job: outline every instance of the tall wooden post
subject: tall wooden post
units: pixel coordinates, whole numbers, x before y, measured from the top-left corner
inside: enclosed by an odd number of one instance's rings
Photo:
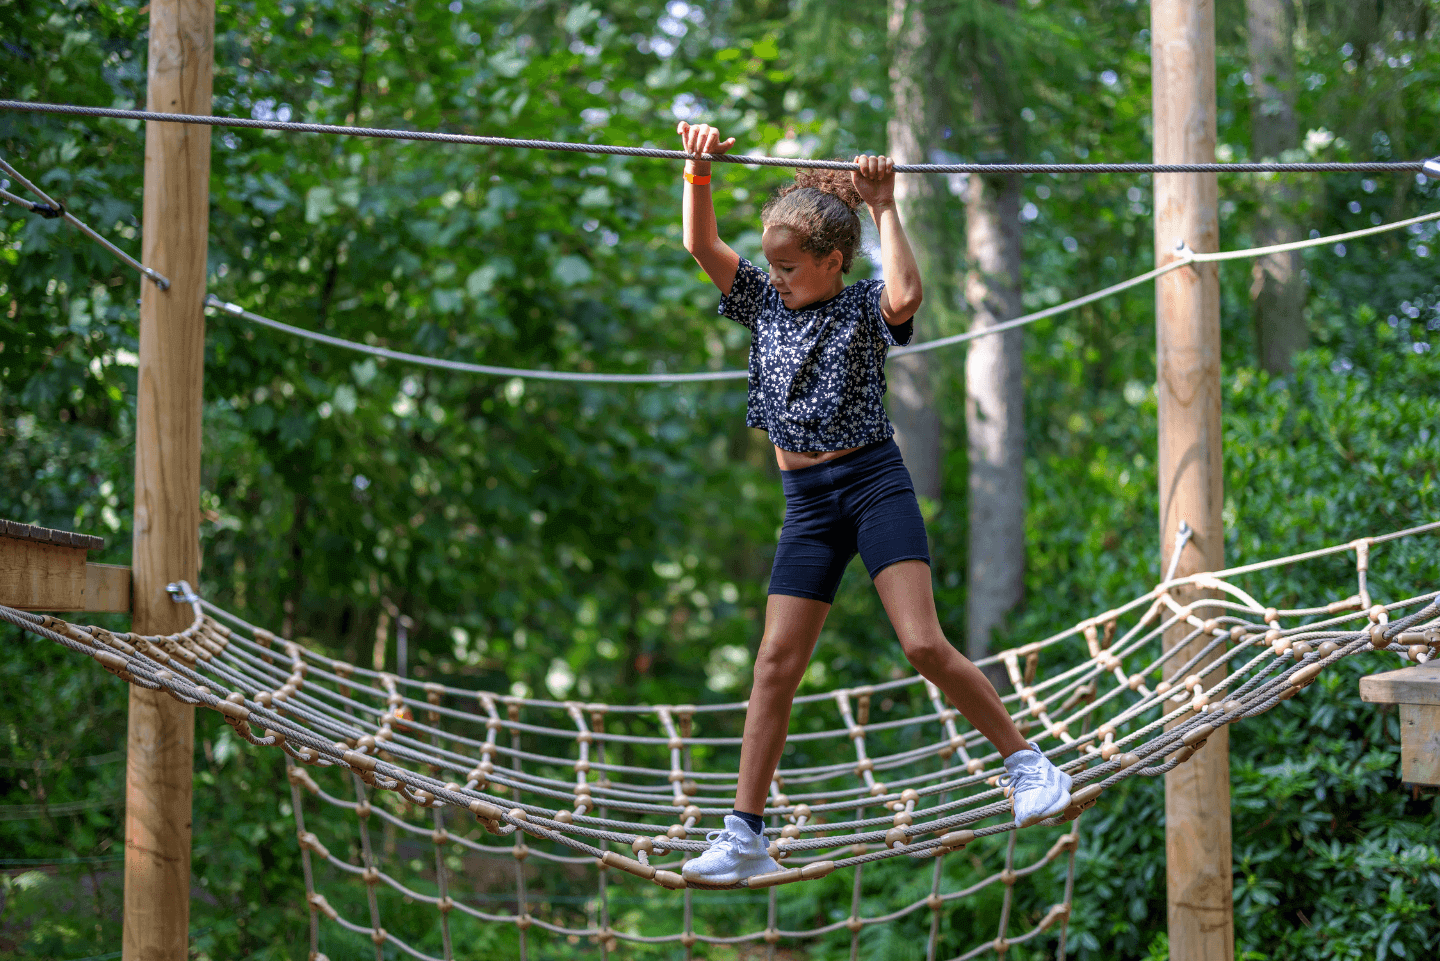
[[[209,127],[151,122],[146,128],[142,260],[172,281],[167,291],[143,280],[141,294],[134,510],[133,629],[142,634],[162,634],[185,628],[192,616],[189,607],[175,604],[164,588],[179,578],[197,583],[204,326],[210,156]],[[194,711],[166,695],[131,687],[129,707],[123,948],[124,961],[181,961],[188,956]],[[208,115],[211,109],[214,21],[214,0],[151,0],[147,106],[148,110]]]
[[[1157,280],[1158,459],[1162,571],[1168,563],[1182,519],[1195,530],[1175,571],[1179,575],[1223,568],[1223,496],[1221,420],[1219,290],[1217,265],[1206,263],[1174,271]],[[1230,789],[1227,728],[1220,728],[1201,752],[1166,776],[1166,837],[1169,942],[1172,961],[1230,961],[1234,955]],[[1214,0],[1151,0],[1154,154],[1156,163],[1214,162],[1216,138]],[[1213,174],[1157,174],[1154,189],[1156,263],[1172,261],[1178,241],[1201,253],[1218,250],[1217,177]],[[1166,633],[1166,648],[1176,646],[1191,629],[1184,625]],[[1204,596],[1197,591],[1174,591],[1177,600],[1184,604]],[[1190,653],[1182,650],[1166,669],[1167,677]]]

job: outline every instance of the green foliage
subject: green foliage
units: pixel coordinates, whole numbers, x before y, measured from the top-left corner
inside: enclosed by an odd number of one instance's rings
[[[207,330],[201,589],[246,617],[368,666],[388,606],[413,617],[411,674],[489,690],[622,701],[680,702],[743,698],[782,501],[768,445],[741,426],[739,386],[581,388],[441,375],[314,346],[216,315]],[[212,140],[210,289],[219,296],[299,326],[417,353],[525,367],[648,371],[743,367],[744,332],[713,317],[714,293],[679,246],[675,169],[637,160],[218,130]],[[885,7],[741,0],[696,8],[682,21],[647,3],[297,4],[252,0],[217,6],[216,113],[669,146],[677,114],[704,116],[752,146],[843,155],[880,144],[886,118]],[[1239,563],[1437,518],[1437,234],[1431,227],[1307,253],[1313,350],[1284,380],[1253,372],[1247,268],[1223,268],[1227,559]],[[1248,958],[1427,957],[1438,950],[1437,798],[1396,784],[1396,718],[1353,697],[1363,658],[1232,735],[1238,948]],[[100,562],[128,561],[133,480],[137,278],[63,224],[5,211],[0,258],[0,516],[107,536]],[[1157,577],[1151,291],[1141,289],[1035,326],[1027,336],[1029,594],[1003,642],[1023,643],[1148,588]],[[118,945],[124,692],[112,677],[10,631],[0,653],[4,677],[37,679],[1,707],[0,804],[5,870],[0,955],[71,958],[110,952]],[[1013,15],[970,1],[936,7],[936,64],[958,64],[980,47],[1014,69],[1027,158],[1063,160],[1148,158],[1149,44],[1145,4],[1021,3]],[[196,733],[193,946],[205,958],[300,957],[306,914],[281,762],[202,712]],[[1435,3],[1300,5],[1298,106],[1308,155],[1329,159],[1417,157],[1440,143]],[[24,100],[143,104],[147,14],[139,0],[0,5],[0,86]],[[1040,308],[1131,276],[1154,264],[1147,177],[1032,177],[1025,185],[1026,307]],[[1126,784],[1082,820],[1071,956],[1165,958],[1163,803],[1159,784]],[[0,153],[128,250],[140,250],[143,127],[0,114]],[[961,631],[966,597],[962,356],[945,352],[934,364],[947,439],[945,502],[929,527],[942,622]],[[850,574],[801,692],[858,684],[908,669],[863,574]],[[1324,234],[1433,209],[1437,185],[1399,176],[1308,179],[1296,214]],[[931,310],[920,318],[922,338],[961,329],[959,184],[937,181]],[[1240,3],[1218,4],[1221,156],[1246,159],[1250,118]],[[721,233],[752,254],[759,206],[783,172],[721,169]],[[1376,548],[1371,585],[1378,598],[1417,592],[1440,581],[1436,552],[1421,542]],[[1255,577],[1246,587],[1280,601],[1348,596],[1354,572],[1340,559]],[[890,862],[865,870],[861,913],[879,915],[928,892],[932,867]],[[780,896],[781,927],[841,922],[850,913],[850,874]],[[969,76],[950,88],[936,149],[970,159],[992,149],[994,131],[971,128]],[[946,910],[940,936],[951,954],[994,936],[999,904],[993,887]],[[615,922],[649,934],[674,930],[675,895],[617,881]],[[919,957],[928,911],[864,931],[864,956]],[[552,917],[583,924],[592,882],[560,873],[530,882]],[[1246,246],[1259,194],[1242,177],[1222,180],[1222,243]],[[1011,931],[1026,929],[1056,900],[1063,875],[1055,865],[1016,887]],[[978,845],[942,863],[947,891],[978,881],[1003,865],[1003,847]],[[728,933],[763,917],[764,894],[707,898],[703,922]],[[453,935],[475,955],[514,953],[514,930],[454,919]],[[386,925],[438,951],[434,918],[393,900]],[[335,958],[371,949],[328,925],[320,946]],[[1055,836],[1030,831],[1017,841],[1016,864],[1041,856]],[[592,946],[546,939],[545,957],[591,956]],[[352,918],[367,910],[347,884],[327,887]],[[849,956],[844,934],[814,948],[814,958]],[[1038,959],[1054,944],[1043,939],[1009,955]],[[507,875],[487,909],[510,910]],[[819,762],[799,743],[785,763]]]

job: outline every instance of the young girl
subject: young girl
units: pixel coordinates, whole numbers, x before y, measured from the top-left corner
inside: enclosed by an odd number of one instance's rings
[[[1071,779],[1023,739],[986,676],[949,644],[942,632],[934,604],[924,522],[882,401],[886,388],[883,366],[889,347],[908,344],[922,296],[920,273],[895,208],[893,162],[887,157],[856,157],[858,172],[803,171],[762,210],[762,243],[769,274],[743,259],[718,237],[707,160],[686,162],[682,233],[686,248],[722,293],[719,312],[751,330],[747,426],[765,429],[775,448],[787,505],[771,576],[764,627],[745,724],[734,810],[703,855],[686,863],[683,874],[692,883],[723,885],[778,869],[762,834],[765,799],[786,739],[793,700],[847,564],[859,551],[910,663],[948,697],[1005,758],[1017,825],[1057,815],[1069,804]],[[843,281],[861,244],[861,225],[856,210],[866,205],[880,233],[884,280]],[[682,123],[678,127],[686,153],[719,155],[735,144],[710,126]]]

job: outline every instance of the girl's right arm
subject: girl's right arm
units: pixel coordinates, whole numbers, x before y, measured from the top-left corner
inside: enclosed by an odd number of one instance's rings
[[[724,297],[730,294],[740,262],[739,255],[719,238],[710,185],[693,183],[686,179],[682,207],[683,239],[684,245]],[[733,137],[721,142],[718,130],[708,125],[691,125],[681,120],[677,128],[686,152],[692,154],[724,154],[735,142]],[[686,173],[698,179],[708,179],[711,174],[710,161],[690,160],[686,162]]]

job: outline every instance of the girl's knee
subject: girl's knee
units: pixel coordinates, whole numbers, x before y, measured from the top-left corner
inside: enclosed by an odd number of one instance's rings
[[[762,643],[754,663],[754,686],[797,688],[807,666],[809,658],[787,648],[782,644],[773,643],[767,637]]]
[[[928,676],[933,672],[938,671],[955,652],[941,632],[929,630],[900,631],[902,650],[910,664],[923,675]]]

